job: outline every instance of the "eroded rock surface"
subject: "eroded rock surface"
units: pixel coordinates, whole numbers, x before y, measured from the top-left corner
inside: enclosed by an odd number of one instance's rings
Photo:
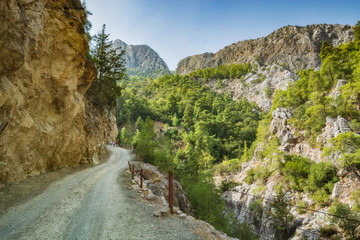
[[[18,181],[28,177],[63,167],[98,161],[99,154],[105,150],[106,139],[114,138],[117,130],[112,113],[103,114],[93,109],[90,105],[86,105],[84,95],[96,73],[94,65],[85,58],[85,54],[88,50],[88,42],[84,33],[85,13],[79,0],[43,0],[31,1],[8,0],[0,2],[0,140],[0,184],[4,184]]]
[[[212,67],[216,67],[222,64],[239,64],[260,62],[267,65],[276,64],[280,65],[284,64],[291,70],[314,68],[321,66],[321,60],[319,55],[322,43],[325,39],[334,46],[349,42],[353,39],[353,31],[349,25],[341,25],[319,24],[317,25],[309,25],[304,27],[296,26],[285,26],[275,31],[268,36],[256,39],[241,41],[227,46],[216,53],[205,53],[184,58],[179,63],[176,70],[176,74],[187,74],[198,69],[202,69]]]
[[[269,66],[265,66],[254,69],[249,74],[245,75],[243,79],[227,79],[221,80],[221,84],[219,85],[217,79],[211,79],[204,82],[206,86],[217,92],[222,93],[226,92],[230,93],[234,101],[238,99],[246,98],[249,102],[253,102],[257,104],[263,111],[270,111],[272,104],[273,98],[273,94],[275,90],[286,90],[289,84],[299,79],[297,75],[286,69],[281,66],[275,65],[271,65]]]
[[[168,186],[168,176],[159,171],[155,166],[146,163],[142,163],[137,169],[142,168],[143,170],[144,182],[144,186],[147,190],[146,194],[146,198],[148,201],[164,207],[167,206],[169,189]],[[180,210],[188,215],[193,215],[193,210],[192,212],[190,201],[189,201],[186,193],[183,189],[180,183],[174,179],[173,183],[174,191],[174,207],[180,208]],[[140,178],[136,177],[135,181],[139,183],[139,179]]]

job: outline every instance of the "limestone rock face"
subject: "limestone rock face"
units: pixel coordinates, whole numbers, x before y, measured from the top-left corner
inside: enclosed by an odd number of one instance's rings
[[[30,176],[67,166],[77,165],[83,163],[96,162],[99,155],[105,148],[106,138],[113,138],[117,130],[110,112],[104,115],[86,105],[84,95],[96,73],[94,65],[85,58],[85,54],[88,50],[88,43],[84,32],[85,14],[79,0],[7,0],[0,2],[0,138],[0,185],[18,181]],[[110,118],[112,125],[108,125]],[[106,132],[110,128],[110,133]]]
[[[280,149],[288,154],[302,155],[303,157],[307,157],[316,162],[324,161],[321,156],[323,152],[318,148],[310,146],[306,141],[305,132],[298,132],[291,126],[287,124],[287,120],[293,116],[290,110],[285,108],[278,108],[272,112],[272,119],[269,130],[274,136],[278,138],[281,143],[280,145]],[[321,134],[317,138],[316,140],[322,147],[329,146],[329,142],[331,138],[333,138],[342,133],[346,133],[351,131],[350,125],[349,121],[340,116],[333,118],[328,116],[326,119],[326,125]],[[334,162],[339,156],[332,156]]]
[[[286,69],[281,66],[275,65],[272,65],[264,67],[255,69],[244,77],[244,79],[223,79],[220,87],[217,83],[217,79],[213,79],[207,80],[204,84],[209,87],[213,90],[220,93],[227,92],[231,94],[234,101],[240,98],[246,98],[249,102],[253,102],[257,104],[263,111],[270,111],[272,103],[273,97],[273,92],[279,89],[286,90],[289,84],[297,80],[298,80],[298,76]]]
[[[148,46],[146,45],[128,45],[124,42],[118,39],[113,42],[114,47],[121,47],[122,50],[126,50],[125,57],[126,63],[126,67],[129,71],[129,75],[135,74],[139,72],[142,73],[149,74],[155,77],[160,76],[167,73],[170,73],[169,69],[167,65],[164,60],[160,57],[158,53]]]
[[[296,26],[285,26],[275,31],[268,36],[256,39],[241,41],[228,46],[214,54],[208,53],[187,57],[181,60],[178,65],[176,71],[177,74],[186,74],[196,70],[201,69],[218,66],[222,64],[239,64],[260,62],[267,65],[276,64],[280,65],[285,64],[291,70],[314,68],[321,66],[321,60],[319,55],[322,43],[325,39],[334,46],[349,42],[353,39],[353,31],[349,25],[341,25],[319,24],[317,25],[309,25],[304,27]]]
[[[318,136],[317,141],[324,145],[328,145],[327,144],[330,139],[335,137],[342,133],[346,133],[350,131],[351,131],[350,124],[350,122],[344,118],[340,116],[336,117],[338,118],[333,118],[329,116],[326,119],[326,125],[321,134]]]

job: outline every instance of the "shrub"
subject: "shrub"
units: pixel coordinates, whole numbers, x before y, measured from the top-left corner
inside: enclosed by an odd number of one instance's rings
[[[253,231],[251,227],[246,221],[241,223],[238,220],[235,216],[234,212],[232,212],[226,215],[227,224],[228,223],[226,228],[225,231],[228,235],[235,237],[241,240],[255,240],[259,239],[255,233],[253,233]]]
[[[285,163],[281,168],[280,171],[290,182],[289,187],[294,190],[299,191],[305,191],[311,193],[311,198],[321,205],[325,205],[327,204],[335,182],[339,180],[336,174],[336,168],[332,164],[323,162],[319,163],[315,163],[308,159],[300,156],[294,155],[288,155],[284,157]]]
[[[255,182],[255,173],[254,169],[249,169],[251,170],[248,170],[246,174],[247,174],[246,178],[244,180],[246,183],[251,184]]]
[[[295,229],[291,227],[294,219],[294,216],[291,214],[289,204],[285,197],[285,194],[280,190],[277,197],[276,201],[272,202],[271,205],[272,208],[271,213],[272,219],[273,221],[271,225],[274,229],[275,239],[288,239],[293,233]]]
[[[289,179],[290,183],[289,188],[293,189],[301,192],[306,185],[306,181],[308,177],[310,171],[311,161],[308,159],[301,156],[293,155],[287,155],[283,158],[285,158],[285,164],[283,168],[281,170],[282,175],[287,177]]]
[[[235,187],[236,185],[237,187],[237,183],[233,180],[228,180],[230,181],[222,181],[220,188],[223,192],[227,191]]]
[[[254,213],[253,216],[254,222],[256,226],[259,226],[263,211],[263,207],[262,202],[260,199],[254,200],[256,201],[251,202],[250,207],[249,206],[250,211]]]
[[[337,201],[336,201],[334,202],[333,202],[330,208],[329,212],[335,216],[331,216],[330,219],[331,223],[336,224],[341,228],[343,229],[346,234],[350,237],[352,237],[349,239],[359,239],[360,234],[356,230],[359,225],[360,217],[360,211],[358,210],[352,210],[349,206],[349,205],[341,203]],[[336,216],[340,216],[338,217],[334,217]]]
[[[336,175],[336,167],[329,163],[322,162],[317,164],[313,164],[310,168],[309,180],[309,184],[310,189],[315,190],[320,188],[325,190],[327,192],[326,193],[330,194],[333,188],[333,183],[339,181],[338,177]]]
[[[359,123],[356,119],[352,121],[350,127],[355,131],[359,132],[360,130],[360,121]]]
[[[165,131],[164,135],[169,139],[170,139],[174,140],[179,139],[179,133],[177,129],[178,128],[173,128],[175,127],[171,128],[170,128],[166,131]]]
[[[261,167],[259,167],[255,169],[255,180],[259,180],[263,183],[265,183],[270,175],[271,175],[272,172],[267,168]]]
[[[321,236],[326,238],[330,238],[334,235],[338,233],[337,229],[333,226],[329,225],[330,226],[325,226],[320,228],[319,231],[319,232]]]
[[[263,183],[265,183],[267,179],[271,174],[271,171],[267,168],[259,167],[255,169],[252,169],[248,170],[247,175],[247,177],[243,180],[249,184],[251,184],[255,182],[256,180],[260,180]]]
[[[301,201],[299,201],[297,205],[299,208],[297,208],[297,210],[299,214],[303,214],[306,213],[306,209],[304,209],[308,206],[307,205],[302,199]]]
[[[265,90],[265,94],[267,98],[270,98],[271,97],[273,93],[273,89],[269,87],[268,86]]]
[[[214,167],[215,171],[215,175],[221,175],[236,171],[242,168],[241,167],[242,162],[240,159],[236,158],[234,159],[228,160],[224,160],[224,161],[215,166]]]

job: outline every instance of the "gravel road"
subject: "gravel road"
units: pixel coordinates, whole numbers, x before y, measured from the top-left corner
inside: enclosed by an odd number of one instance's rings
[[[132,157],[126,149],[107,147],[112,153],[110,159],[103,164],[74,173],[52,183],[40,194],[31,198],[19,205],[8,208],[5,213],[0,216],[0,239],[143,239],[198,239],[199,237],[193,234],[195,226],[190,222],[174,216],[159,218],[153,216],[155,208],[139,200],[135,191],[128,190],[129,178],[125,173],[127,163]]]

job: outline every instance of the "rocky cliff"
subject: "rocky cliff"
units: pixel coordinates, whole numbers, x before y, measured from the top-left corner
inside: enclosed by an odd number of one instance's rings
[[[274,236],[271,217],[268,212],[277,195],[276,187],[281,183],[281,173],[277,170],[272,173],[263,183],[259,178],[254,183],[250,184],[245,180],[249,172],[257,168],[261,168],[272,171],[273,163],[270,158],[262,160],[259,153],[265,148],[264,144],[260,143],[255,151],[254,157],[248,162],[243,163],[242,170],[238,173],[227,177],[228,179],[232,178],[238,185],[229,191],[225,192],[223,197],[226,203],[227,211],[234,211],[237,218],[241,221],[246,221],[252,224],[254,228],[258,231],[261,239],[267,239]],[[360,180],[354,173],[341,167],[337,160],[339,156],[332,156],[330,160],[322,158],[323,148],[312,146],[306,141],[305,133],[297,131],[288,121],[292,116],[292,112],[288,109],[284,108],[279,108],[272,112],[272,118],[269,130],[271,134],[270,138],[274,137],[278,139],[280,143],[279,150],[284,153],[306,157],[316,163],[327,161],[333,162],[338,168],[337,176],[339,180],[334,186],[330,197],[330,201],[337,199],[341,202],[353,205],[354,203],[350,198],[352,192],[360,191]],[[290,212],[295,216],[293,227],[297,230],[291,239],[322,239],[320,236],[320,229],[326,225],[330,224],[327,212],[329,207],[320,208],[315,206],[315,202],[312,196],[303,192],[300,193],[292,190],[287,189],[285,197],[292,204]],[[337,118],[328,117],[325,127],[322,132],[318,137],[316,141],[324,146],[330,146],[330,139],[342,133],[351,132],[350,123],[339,115]],[[251,206],[255,201],[259,201],[262,205],[260,213],[255,215]],[[299,208],[301,201],[303,209]],[[275,155],[279,153],[272,153]]]
[[[121,49],[126,50],[125,57],[126,62],[126,66],[129,75],[144,74],[151,75],[155,77],[160,76],[167,73],[170,73],[169,69],[167,65],[164,60],[160,57],[158,53],[148,46],[146,45],[128,45],[124,42],[118,39],[113,42],[114,47],[121,47]]]
[[[296,26],[286,26],[279,29],[267,36],[256,39],[241,41],[227,46],[216,53],[205,53],[184,58],[179,62],[176,70],[176,74],[186,74],[196,70],[201,69],[218,66],[222,64],[234,64],[253,63],[257,62],[268,65],[274,64],[283,65],[290,70],[313,68],[318,68],[321,64],[321,60],[319,56],[320,49],[323,41],[326,40],[334,46],[349,42],[353,39],[353,31],[350,25],[339,25],[319,24],[317,25],[309,25],[304,27]]]
[[[67,166],[97,162],[98,157],[104,150],[105,141],[116,136],[117,130],[112,113],[101,113],[87,104],[84,95],[96,73],[95,66],[84,57],[88,49],[88,43],[84,32],[85,14],[79,0],[8,0],[0,2],[0,139],[0,185],[18,181],[24,178]]]
[[[240,98],[246,98],[248,101],[256,103],[262,110],[268,112],[270,109],[272,104],[274,91],[279,89],[284,90],[288,87],[289,84],[299,79],[299,77],[295,74],[281,66],[277,65],[268,65],[270,66],[257,67],[255,68],[241,79],[226,79],[220,80],[222,84],[218,84],[218,79],[208,79],[207,81],[203,81],[206,86],[215,91],[221,93],[227,92],[230,93],[234,101]]]

